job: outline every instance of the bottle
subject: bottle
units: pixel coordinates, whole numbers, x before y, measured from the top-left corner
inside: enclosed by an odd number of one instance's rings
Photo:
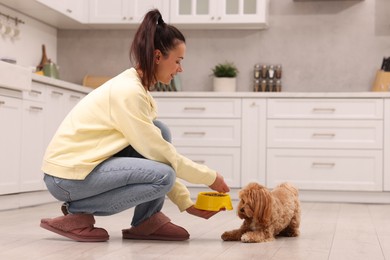
[[[256,80],[260,78],[260,75],[261,69],[259,64],[256,64],[254,67],[254,77]]]
[[[281,79],[282,75],[282,66],[280,65],[276,65],[275,74],[276,79]]]
[[[254,92],[259,92],[260,90],[260,80],[259,79],[255,79],[254,82],[254,89],[253,87]]]
[[[44,66],[48,63],[48,59],[46,53],[45,45],[43,43],[42,48],[42,57],[40,62],[36,69],[36,71],[43,71]]]
[[[276,80],[276,87],[275,91],[277,92],[281,92],[282,85],[281,84],[281,80]]]
[[[265,92],[267,87],[267,82],[265,79],[261,81],[261,92]]]

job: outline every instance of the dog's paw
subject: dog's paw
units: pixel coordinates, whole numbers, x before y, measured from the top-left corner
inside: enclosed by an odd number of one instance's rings
[[[231,231],[227,231],[225,232],[221,235],[221,239],[225,241],[238,241],[240,240],[240,236],[239,236],[238,232]]]

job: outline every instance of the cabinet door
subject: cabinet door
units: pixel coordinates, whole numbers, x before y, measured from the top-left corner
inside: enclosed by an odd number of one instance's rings
[[[296,184],[299,189],[306,190],[328,190],[351,191],[383,191],[383,178],[382,174],[383,168],[383,156],[381,150],[347,150],[341,149],[337,150],[323,149],[268,149],[267,154],[267,187],[272,188],[278,184],[287,181]]]
[[[262,23],[266,21],[267,6],[266,3],[267,0],[220,0],[218,10],[217,21],[221,21],[223,23],[234,23],[238,24],[245,23]]]
[[[89,0],[89,23],[103,23],[108,24],[113,23],[117,24],[122,23],[127,23],[131,22],[132,18],[128,16],[128,10],[130,5],[130,1],[122,0],[112,0],[108,1],[104,0]]]
[[[41,190],[44,189],[43,176],[41,169],[41,165],[45,147],[44,134],[44,116],[45,110],[44,108],[45,104],[40,102],[28,101],[24,100],[23,103],[22,137],[21,161],[20,182],[20,192]]]
[[[217,15],[218,7],[218,0],[171,0],[171,23],[193,24],[194,23],[215,23],[218,19]]]
[[[47,106],[45,118],[45,127],[44,131],[45,139],[46,144],[48,144],[59,126],[64,118],[66,114],[64,108],[66,104],[66,91],[62,89],[53,87],[48,87],[47,92],[47,97],[46,104]]]
[[[171,0],[171,23],[186,24],[192,24],[227,25],[239,28],[246,27],[257,27],[261,28],[266,27],[267,24],[268,0],[188,0]]]
[[[59,88],[53,87],[48,86],[47,93],[47,98],[46,102],[47,106],[45,117],[45,138],[47,145],[55,133],[57,129],[65,117],[69,112],[85,95],[85,94],[79,92],[71,91]]]
[[[206,149],[202,148],[190,147],[177,147],[178,152],[197,163],[206,165],[210,168],[215,170],[223,175],[226,182],[229,187],[234,188],[239,188],[241,183],[240,178],[240,148],[220,147],[209,147]],[[204,187],[204,185],[190,183],[183,181],[187,186],[192,187]]]
[[[19,192],[20,159],[22,119],[22,100],[20,99],[0,96],[0,127],[1,131],[0,138],[0,156],[1,160],[0,167],[0,176],[1,180],[0,185],[0,194],[3,194]]]
[[[386,191],[390,191],[390,134],[389,136],[390,130],[390,100],[386,98],[385,102],[384,127],[384,159],[385,157],[384,164],[384,172],[383,170],[384,176],[384,190]]]
[[[241,186],[245,186],[250,182],[258,182],[265,185],[266,180],[265,175],[266,177],[266,99],[244,99],[242,104],[243,108],[242,119],[242,135],[241,178]]]
[[[87,21],[88,13],[88,0],[35,0],[63,14],[79,22],[85,22]]]
[[[155,8],[159,9],[163,16],[165,22],[169,22],[169,2],[162,0],[157,1],[153,0],[113,0],[109,1],[103,0],[89,0],[89,9],[90,7],[89,22],[92,23],[119,24],[140,24],[145,14],[151,9]]]

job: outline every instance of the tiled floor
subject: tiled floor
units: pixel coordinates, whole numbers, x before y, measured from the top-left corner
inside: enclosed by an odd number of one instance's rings
[[[0,259],[29,259],[53,259],[57,260],[66,259],[181,259],[304,259],[312,260],[331,259],[371,260],[390,259],[390,205],[357,204],[319,203],[302,203],[301,237],[293,238],[279,238],[272,242],[256,244],[246,244],[238,242],[225,242],[220,239],[221,232],[235,228],[241,224],[241,220],[237,218],[234,211],[221,212],[208,221],[178,211],[176,207],[167,199],[163,210],[175,223],[183,226],[191,233],[191,240],[183,242],[173,242],[121,240],[121,229],[128,227],[132,214],[131,210],[109,217],[97,217],[97,226],[106,228],[110,234],[110,242],[96,243],[81,243],[72,241],[40,228],[39,223],[41,217],[54,217],[60,214],[59,203],[52,203],[34,207],[4,211],[0,211]],[[236,205],[237,201],[232,202]]]

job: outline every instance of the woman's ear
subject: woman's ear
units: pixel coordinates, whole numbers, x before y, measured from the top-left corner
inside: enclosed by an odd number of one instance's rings
[[[162,56],[162,54],[160,50],[158,49],[157,48],[154,52],[154,56],[155,62],[158,64],[159,63]]]

